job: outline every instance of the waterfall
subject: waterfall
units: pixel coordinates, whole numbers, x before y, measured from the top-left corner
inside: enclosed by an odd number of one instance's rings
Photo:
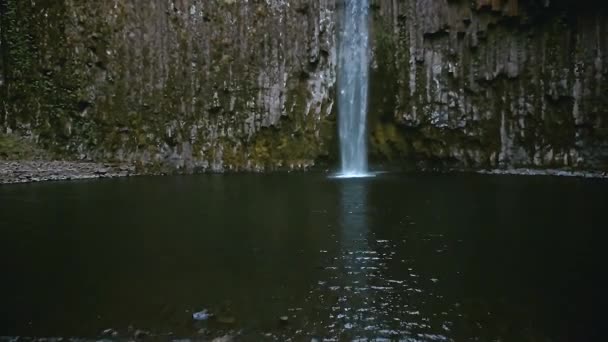
[[[348,177],[367,176],[367,145],[366,118],[368,99],[369,58],[369,0],[344,0],[344,9],[339,37],[340,42],[338,56],[338,86],[339,130],[341,161],[341,176]]]

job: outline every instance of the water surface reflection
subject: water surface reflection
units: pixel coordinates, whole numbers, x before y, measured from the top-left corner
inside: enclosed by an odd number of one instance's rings
[[[324,276],[312,292],[312,296],[320,301],[319,307],[326,309],[323,325],[317,327],[317,334],[339,340],[365,338],[407,338],[411,341],[445,341],[450,339],[441,333],[449,331],[452,323],[446,318],[435,319],[425,314],[431,307],[427,303],[436,301],[438,296],[434,295],[433,286],[439,280],[435,278],[421,279],[406,256],[399,253],[405,246],[406,239],[380,239],[370,226],[370,219],[378,215],[382,215],[382,209],[368,207],[369,190],[374,186],[374,179],[346,179],[338,182],[340,197],[338,229],[337,253],[325,268]],[[390,268],[405,270],[401,272],[390,272]]]
[[[154,336],[191,337],[209,340],[229,333],[245,341],[389,339],[400,341],[595,341],[604,336],[600,298],[605,292],[600,283],[607,240],[605,226],[607,181],[491,176],[383,174],[363,179],[329,179],[320,173],[143,178],[94,182],[38,184],[0,187],[0,267],[3,277],[0,283],[0,336],[75,336],[97,339],[105,329],[114,328],[122,339],[131,339],[138,328]],[[218,315],[215,321],[193,322],[192,312],[205,308]],[[287,315],[288,324],[280,324],[279,317]]]

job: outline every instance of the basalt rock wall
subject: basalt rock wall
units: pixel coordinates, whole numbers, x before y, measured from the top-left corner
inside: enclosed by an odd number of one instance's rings
[[[146,167],[188,170],[258,170],[305,168],[326,159],[334,162],[337,150],[335,120],[337,37],[342,0],[126,0],[88,1],[68,0],[0,0],[0,129],[27,137],[54,152],[86,160],[130,162]],[[371,0],[372,54],[369,119],[370,153],[375,160],[419,165],[482,168],[518,167],[608,169],[608,68],[605,57],[608,47],[608,12],[602,0]]]
[[[608,19],[606,4],[600,1],[540,0],[373,0],[374,56],[370,131],[372,148],[377,158],[398,161],[415,161],[424,164],[478,168],[515,167],[568,167],[586,169],[608,169]]]
[[[0,126],[4,131],[26,136],[54,151],[83,159],[136,163],[143,166],[190,170],[263,170],[279,168],[304,168],[335,153],[334,85],[335,81],[335,2],[331,0],[120,0],[89,1],[69,0],[1,0],[1,43],[0,82],[1,105]]]

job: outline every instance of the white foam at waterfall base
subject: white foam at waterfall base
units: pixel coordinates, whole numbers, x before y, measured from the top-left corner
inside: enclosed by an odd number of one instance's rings
[[[331,178],[345,179],[350,178],[362,178],[375,177],[377,173],[370,172],[367,172],[363,173],[338,173],[331,176]]]
[[[349,172],[345,173],[341,172],[335,173],[330,175],[329,178],[340,179],[347,179],[368,178],[372,178],[378,176],[378,175],[387,174],[390,172],[386,171],[368,171],[370,172],[358,173]]]

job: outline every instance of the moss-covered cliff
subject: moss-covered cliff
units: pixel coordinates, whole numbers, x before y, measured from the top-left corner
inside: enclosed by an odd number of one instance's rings
[[[1,88],[3,110],[0,123],[3,130],[28,136],[54,151],[87,159],[134,162],[151,167],[160,166],[182,169],[221,170],[289,168],[301,168],[333,153],[334,143],[333,87],[335,78],[334,3],[327,0],[299,1],[165,0],[92,1],[62,0],[2,0],[2,41]]]
[[[303,168],[336,155],[335,121],[336,23],[342,2],[335,0],[208,0],[146,0],[107,1],[47,0],[0,0],[0,129],[28,137],[56,153],[100,161],[132,162],[154,168],[163,167],[187,170],[265,170],[277,168]],[[409,162],[456,167],[568,167],[608,170],[608,70],[604,55],[608,48],[608,12],[601,1],[541,0],[372,0],[373,57],[369,128],[372,157],[401,164]]]
[[[398,161],[409,160],[464,167],[570,167],[592,169],[608,169],[608,68],[605,56],[608,50],[608,12],[604,3],[599,1],[532,1],[496,0],[491,1],[449,0],[374,0],[375,60],[372,89],[376,90],[371,109],[371,145],[377,157]]]

